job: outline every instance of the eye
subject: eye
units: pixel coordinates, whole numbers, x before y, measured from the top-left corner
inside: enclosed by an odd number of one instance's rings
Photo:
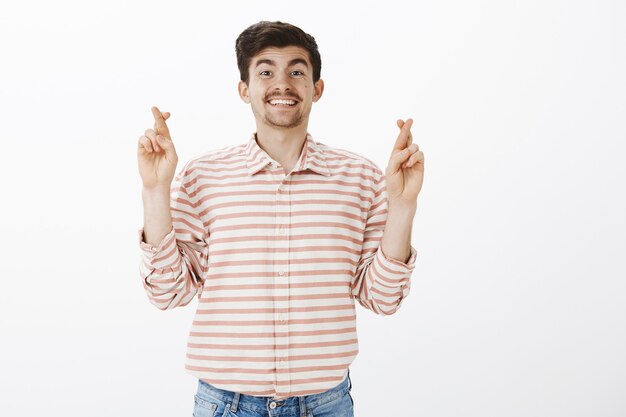
[[[295,70],[291,72],[291,75],[294,76],[302,76],[305,74],[301,71],[299,70]]]
[[[271,75],[271,72],[267,70],[264,70],[259,73],[260,76],[267,77]]]

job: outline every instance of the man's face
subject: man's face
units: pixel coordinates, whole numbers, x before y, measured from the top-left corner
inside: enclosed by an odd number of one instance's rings
[[[308,119],[312,106],[312,102],[316,102],[321,96],[323,91],[323,80],[313,83],[313,69],[306,50],[296,46],[289,46],[280,48],[272,47],[264,49],[252,58],[249,70],[249,83],[239,82],[239,92],[243,101],[251,104],[252,110],[258,123],[262,123],[271,128],[293,128],[308,123]]]

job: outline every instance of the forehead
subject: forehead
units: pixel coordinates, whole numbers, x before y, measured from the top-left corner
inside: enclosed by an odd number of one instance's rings
[[[304,59],[309,67],[311,64],[307,50],[298,46],[289,46],[285,47],[272,47],[264,48],[252,57],[251,64],[254,67],[259,60],[270,60],[274,62],[278,65],[282,64],[284,65],[296,59]]]

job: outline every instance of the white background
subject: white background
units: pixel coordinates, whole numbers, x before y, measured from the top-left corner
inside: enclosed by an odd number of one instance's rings
[[[395,119],[414,117],[414,138],[426,155],[426,172],[413,230],[413,243],[419,254],[410,295],[396,315],[381,318],[357,305],[360,353],[350,369],[357,417],[387,415],[439,417],[474,416],[626,416],[626,186],[626,4],[622,1],[548,1],[314,2],[222,2],[108,1],[3,2],[0,12],[0,176],[1,180],[0,409],[5,416],[191,416],[196,381],[184,371],[185,344],[196,304],[163,313],[148,303],[138,273],[137,230],[143,223],[136,149],[138,137],[153,124],[150,105],[172,113],[170,127],[179,155],[179,166],[204,151],[247,141],[255,126],[252,113],[236,94],[238,75],[233,42],[243,29],[260,20],[283,20],[297,25],[317,39],[322,54],[325,94],[313,108],[309,130],[318,141],[362,154],[385,168],[397,131]]]

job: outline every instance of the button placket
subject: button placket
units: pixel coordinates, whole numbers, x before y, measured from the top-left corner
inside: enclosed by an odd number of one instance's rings
[[[289,345],[287,312],[289,308],[289,250],[290,244],[289,240],[290,210],[290,198],[287,185],[284,178],[275,191],[276,217],[275,230],[276,234],[274,258],[276,275],[275,280],[276,286],[274,292],[274,319],[275,333],[279,335],[275,341],[277,345]],[[290,391],[290,387],[279,383],[289,381],[289,375],[286,371],[289,354],[288,349],[277,349],[275,354],[276,380],[277,393]]]

